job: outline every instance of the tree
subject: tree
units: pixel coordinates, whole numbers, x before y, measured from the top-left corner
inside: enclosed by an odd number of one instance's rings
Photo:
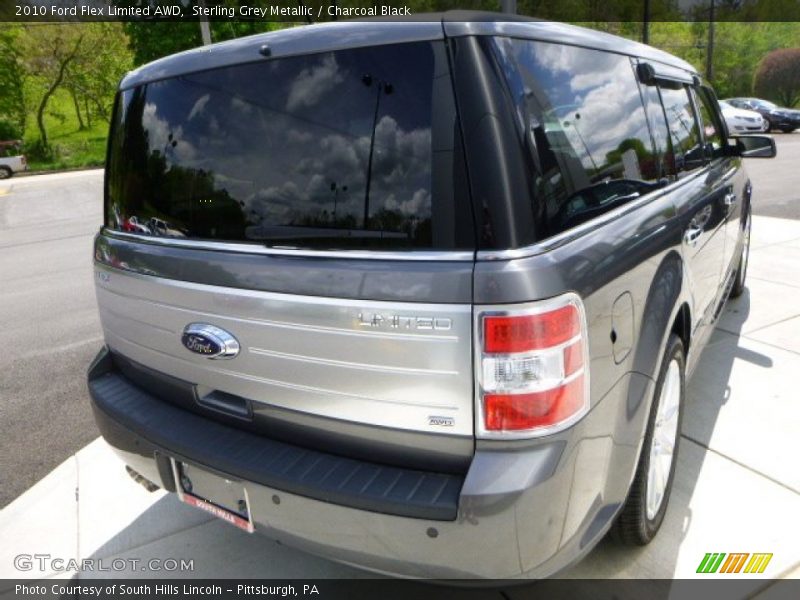
[[[24,90],[24,72],[20,63],[16,42],[19,34],[19,27],[8,23],[0,23],[0,141],[4,140],[21,138],[24,133],[26,117]]]
[[[800,99],[800,48],[788,48],[773,51],[766,55],[759,64],[754,79],[754,91],[758,95],[775,100],[784,106],[793,107]]]
[[[717,24],[716,46],[714,56],[714,67],[715,77],[713,84],[720,98],[752,95],[754,74],[761,58],[773,50],[795,46],[800,38],[800,22],[762,22],[756,23],[722,22]]]
[[[202,41],[198,22],[166,22],[132,21],[124,23],[124,28],[130,40],[130,47],[133,53],[134,64],[138,66],[165,56],[200,46]],[[212,42],[218,42],[281,28],[289,24],[257,20],[237,20],[225,19],[210,22]],[[152,7],[176,4],[171,0],[112,0],[118,7],[139,6],[147,5]],[[229,6],[234,8],[243,4],[251,6],[269,6],[275,3],[271,0],[222,0],[208,4]]]
[[[122,27],[119,23],[96,22],[53,24],[30,23],[24,26],[18,38],[19,58],[30,82],[29,89],[36,116],[41,148],[45,150],[50,146],[44,117],[49,103],[56,91],[63,88],[71,94],[79,122],[88,125],[93,115],[108,119],[116,85],[120,78],[131,65],[131,56]],[[84,105],[81,115],[81,101]]]
[[[80,49],[83,37],[80,27],[69,25],[37,25],[26,25],[25,34],[20,39],[21,50],[20,55],[29,74],[35,77],[43,91],[36,108],[36,120],[39,131],[41,146],[46,149],[49,145],[44,119],[45,112],[49,101],[62,84],[69,66],[75,59]]]
[[[63,85],[71,94],[76,114],[81,128],[90,126],[94,117],[109,120],[115,90],[120,79],[132,66],[132,56],[128,46],[128,39],[120,23],[104,22],[82,24],[83,40],[81,50],[68,68]]]

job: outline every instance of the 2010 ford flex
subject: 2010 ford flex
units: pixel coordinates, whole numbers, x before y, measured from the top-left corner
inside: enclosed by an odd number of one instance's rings
[[[741,157],[775,155],[771,138],[729,138],[713,93],[689,64],[661,51],[612,36],[561,24],[446,15],[419,22],[344,22],[289,29],[202,48],[156,61],[128,74],[119,87],[110,135],[105,192],[105,223],[95,242],[96,287],[106,346],[90,368],[89,385],[99,429],[136,475],[240,527],[325,556],[386,573],[436,578],[548,576],[579,559],[613,528],[623,540],[640,545],[652,540],[663,520],[674,475],[686,379],[695,366],[727,297],[743,292],[751,218],[751,189]]]

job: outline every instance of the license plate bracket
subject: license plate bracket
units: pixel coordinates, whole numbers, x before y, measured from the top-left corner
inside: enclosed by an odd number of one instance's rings
[[[251,534],[255,529],[250,508],[250,503],[246,487],[241,482],[233,480],[199,467],[173,459],[172,464],[177,494],[180,500],[189,505],[204,511]]]

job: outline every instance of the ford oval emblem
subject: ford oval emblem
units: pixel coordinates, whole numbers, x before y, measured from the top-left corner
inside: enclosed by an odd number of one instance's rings
[[[238,355],[240,349],[240,345],[234,336],[226,331],[213,325],[202,323],[193,323],[186,326],[183,332],[181,340],[184,347],[193,352],[211,359],[231,359]]]

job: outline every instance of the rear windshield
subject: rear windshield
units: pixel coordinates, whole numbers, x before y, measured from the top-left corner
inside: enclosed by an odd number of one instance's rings
[[[370,247],[385,249],[449,249],[473,247],[468,196],[454,192],[459,171],[454,166],[454,108],[446,55],[441,42],[420,42],[267,60],[180,76],[130,89],[119,93],[109,151],[105,225],[113,229],[146,235],[256,243],[279,247],[331,249]]]

